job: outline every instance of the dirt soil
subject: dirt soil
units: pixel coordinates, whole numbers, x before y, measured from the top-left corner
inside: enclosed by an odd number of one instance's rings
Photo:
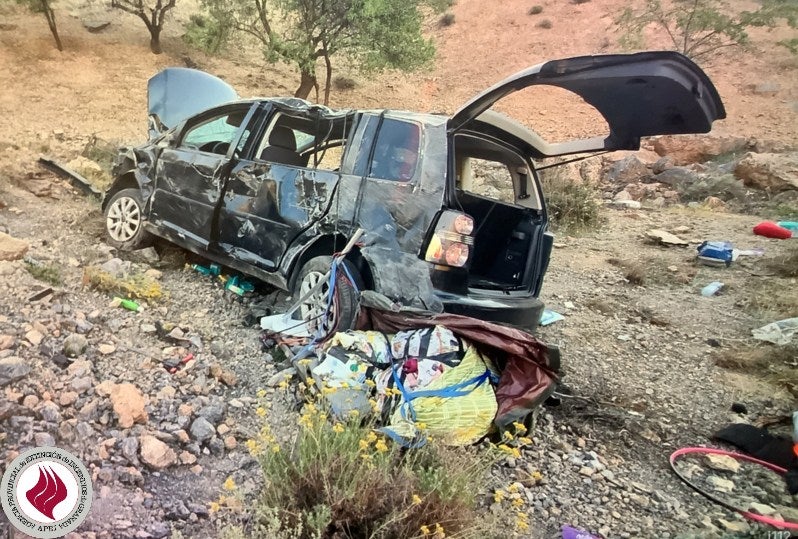
[[[246,493],[258,489],[258,469],[242,445],[254,432],[258,389],[266,387],[281,365],[259,346],[257,329],[243,322],[250,309],[208,279],[186,268],[183,252],[159,245],[159,259],[133,261],[141,272],[155,268],[168,297],[139,314],[109,306],[110,296],[82,286],[84,269],[117,256],[104,243],[100,206],[34,164],[42,154],[67,162],[77,157],[93,136],[120,145],[146,138],[146,80],[163,67],[191,62],[228,80],[243,95],[284,95],[292,93],[298,77],[284,66],[263,66],[252,47],[216,59],[186,48],[178,36],[187,11],[180,11],[166,26],[163,56],[151,55],[141,22],[100,5],[65,1],[55,4],[65,52],[55,50],[43,19],[9,6],[0,7],[0,73],[4,74],[0,100],[0,229],[30,243],[29,257],[59,268],[62,280],[45,299],[30,301],[31,295],[49,285],[35,279],[22,261],[0,263],[0,358],[20,358],[34,369],[0,394],[0,469],[25,447],[55,443],[80,455],[93,474],[96,500],[90,517],[72,537],[165,537],[178,530],[186,537],[217,537],[217,518],[206,509],[230,474]],[[730,421],[785,414],[795,407],[795,396],[759,376],[717,368],[712,354],[755,346],[749,330],[788,315],[759,295],[795,289],[795,279],[767,276],[766,262],[787,251],[790,244],[751,235],[759,217],[677,207],[658,210],[607,210],[607,227],[578,237],[558,237],[541,299],[566,317],[541,331],[541,338],[561,347],[566,381],[573,394],[539,415],[534,448],[494,470],[484,498],[489,506],[492,489],[519,480],[525,471],[541,471],[546,481],[525,491],[525,511],[530,514],[530,538],[558,537],[560,524],[580,526],[607,537],[713,537],[732,530],[720,521],[744,524],[733,514],[691,492],[668,471],[667,456],[679,446],[709,444],[708,435]],[[617,51],[610,17],[624,2],[544,2],[541,15],[526,15],[531,3],[515,1],[483,2],[461,0],[453,7],[454,25],[429,29],[440,45],[435,66],[416,75],[355,76],[356,89],[332,94],[333,106],[404,108],[450,112],[482,89],[519,69],[553,57]],[[798,138],[798,91],[795,59],[774,44],[785,32],[753,31],[751,52],[729,52],[706,67],[726,105],[728,119],[717,123],[715,132],[794,144]],[[591,134],[597,122],[579,104],[564,109],[561,94],[536,92],[514,98],[508,109],[552,138]],[[144,397],[149,421],[123,428],[100,384],[132,382]],[[729,268],[708,268],[694,263],[695,246],[703,240],[729,240],[741,248],[764,247],[764,257],[743,257]],[[149,432],[175,449],[174,463],[161,470],[140,461],[138,439]],[[290,435],[296,401],[268,388],[269,420]],[[651,245],[643,236],[650,228],[680,228],[689,248]],[[170,343],[155,327],[166,320],[199,339],[200,346]],[[73,334],[85,336],[87,347],[70,366],[60,365],[65,337]],[[163,368],[162,359],[192,352],[196,360],[174,376]],[[88,33],[81,24],[85,19],[105,19],[113,24],[101,33]],[[719,296],[701,297],[700,288],[718,279],[727,285]],[[637,265],[643,284],[630,284],[622,265]],[[39,197],[31,193],[31,173],[51,187]],[[737,535],[763,538],[766,529],[752,525]],[[733,402],[747,404],[749,416],[730,416]],[[600,473],[584,472],[590,462],[599,462]],[[553,22],[551,30],[536,26],[543,17]]]

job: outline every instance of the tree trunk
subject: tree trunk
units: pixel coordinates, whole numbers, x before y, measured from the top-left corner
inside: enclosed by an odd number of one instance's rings
[[[303,69],[301,71],[301,79],[300,84],[294,95],[296,97],[303,99],[307,99],[310,93],[313,88],[319,88],[315,74],[307,70]]]
[[[331,87],[332,70],[331,61],[328,54],[325,51],[324,57],[326,69],[326,75],[324,97],[324,105],[327,106],[329,105],[329,99]]]
[[[60,38],[58,34],[54,13],[50,7],[48,0],[42,0],[42,8],[48,23],[48,25],[56,43],[56,46],[59,51],[63,51],[63,47]]]
[[[157,54],[162,54],[162,49],[160,41],[161,26],[152,26],[149,28],[151,36],[150,46],[152,53]]]

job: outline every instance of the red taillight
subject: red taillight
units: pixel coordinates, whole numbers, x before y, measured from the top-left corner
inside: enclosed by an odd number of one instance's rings
[[[464,213],[447,210],[441,214],[436,224],[435,231],[431,237],[425,253],[425,260],[435,264],[456,267],[464,267],[469,261],[474,240],[470,234],[474,231],[474,222],[472,218]]]

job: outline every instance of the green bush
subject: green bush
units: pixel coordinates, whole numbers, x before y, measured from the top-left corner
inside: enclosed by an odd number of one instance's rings
[[[446,448],[431,442],[419,449],[405,450],[377,433],[356,415],[346,422],[331,422],[329,412],[312,403],[304,407],[296,439],[288,443],[278,441],[267,427],[245,445],[259,461],[266,483],[248,513],[231,511],[232,526],[226,527],[225,536],[229,539],[287,537],[305,538],[330,537],[404,538],[417,537],[490,537],[490,518],[476,513],[476,497],[482,486],[483,477],[497,459],[495,450],[472,448]],[[244,503],[225,496],[210,507],[214,512],[229,507],[244,508]],[[231,491],[236,487],[229,478],[224,488]],[[265,416],[265,408],[259,408],[258,415]]]
[[[187,44],[209,53],[215,53],[219,52],[228,39],[232,31],[229,25],[213,17],[208,17],[198,14],[192,14],[189,22],[186,26],[186,32],[182,37]]]
[[[562,167],[553,167],[540,172],[541,180],[548,211],[550,221],[555,228],[563,231],[576,232],[599,228],[604,224],[605,218],[601,212],[601,204],[597,190],[593,185],[569,178]]]

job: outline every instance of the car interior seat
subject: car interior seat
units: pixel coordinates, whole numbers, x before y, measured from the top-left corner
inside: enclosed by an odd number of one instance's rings
[[[304,161],[300,154],[296,152],[296,140],[293,130],[285,126],[274,126],[270,134],[267,147],[263,149],[260,155],[261,160],[293,166],[304,166]]]

